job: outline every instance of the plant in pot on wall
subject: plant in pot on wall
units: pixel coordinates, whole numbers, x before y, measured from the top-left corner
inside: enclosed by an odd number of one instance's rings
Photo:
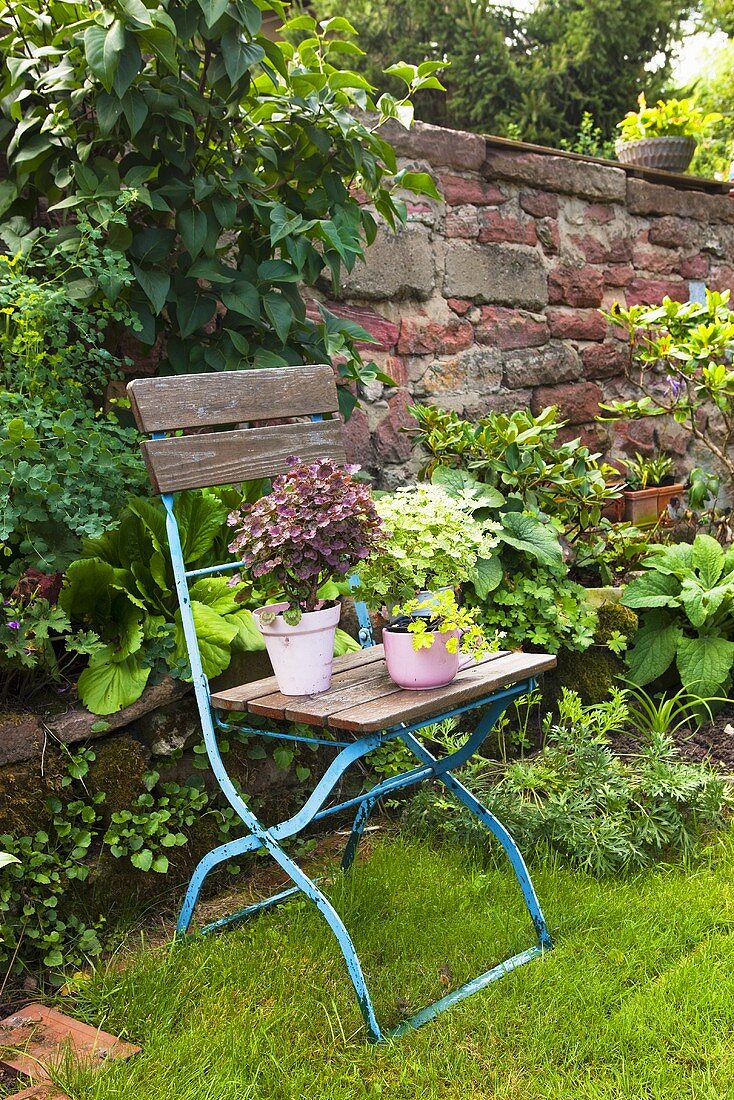
[[[384,543],[383,527],[367,485],[352,478],[358,467],[337,467],[330,459],[321,459],[305,465],[292,456],[286,472],[274,479],[271,493],[229,516],[229,524],[237,531],[229,549],[240,556],[251,576],[276,585],[284,598],[252,612],[262,633],[281,693],[288,695],[309,695],[327,690],[330,684],[335,634],[341,611],[336,580],[353,571],[369,554],[379,552]]]
[[[459,604],[454,592],[448,588],[404,602],[394,607],[392,618],[383,630],[383,638],[386,666],[391,679],[401,687],[412,690],[424,690],[445,686],[453,680],[461,669],[476,662],[499,645],[499,634],[489,641],[477,623],[477,611]]]
[[[624,520],[641,527],[654,525],[675,501],[680,499],[685,491],[685,485],[673,476],[673,459],[659,452],[648,459],[636,452],[633,459],[627,459],[626,487],[623,492],[624,508]]]
[[[376,496],[375,506],[389,536],[387,543],[361,565],[355,596],[365,601],[370,608],[389,616],[394,605],[415,599],[430,598],[432,593],[445,589],[451,590],[472,578],[479,562],[490,558],[497,543],[494,533],[499,524],[477,520],[465,501],[454,499],[441,485],[419,484]]]
[[[653,106],[647,105],[644,93],[638,96],[639,111],[629,111],[618,125],[620,136],[615,146],[618,159],[624,164],[683,173],[688,167],[695,151],[698,137],[706,129],[722,119],[722,115],[715,113],[704,114],[692,98],[660,100]]]

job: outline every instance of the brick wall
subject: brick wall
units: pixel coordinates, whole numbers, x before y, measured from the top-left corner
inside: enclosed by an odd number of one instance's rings
[[[567,435],[579,435],[610,457],[653,450],[651,422],[609,425],[594,423],[598,401],[625,394],[622,375],[628,350],[621,331],[610,327],[598,311],[617,299],[627,304],[659,301],[664,295],[687,300],[693,280],[719,290],[734,286],[734,201],[725,194],[675,188],[628,176],[622,168],[503,146],[481,137],[419,124],[413,132],[389,131],[404,166],[432,172],[445,199],[441,204],[423,200],[410,203],[408,225],[396,235],[382,231],[362,264],[343,282],[341,299],[330,308],[357,321],[379,341],[367,351],[397,383],[395,390],[371,384],[347,427],[353,459],[374,473],[382,485],[394,485],[413,475],[421,461],[402,429],[413,422],[407,410],[412,401],[431,402],[474,419],[488,410],[558,405],[568,422]],[[682,467],[707,458],[686,453],[687,435],[671,424],[664,431],[664,445],[679,456]]]

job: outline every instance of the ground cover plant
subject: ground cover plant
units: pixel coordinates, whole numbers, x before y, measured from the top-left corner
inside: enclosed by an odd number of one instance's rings
[[[372,1048],[361,1041],[359,1015],[330,932],[311,905],[293,903],[218,937],[118,956],[89,977],[79,977],[63,1002],[75,1015],[142,1043],[143,1053],[126,1063],[112,1063],[95,1073],[67,1066],[58,1078],[72,1100],[169,1100],[293,1100],[351,1100],[355,1095],[398,1100],[536,1100],[540,1096],[563,1100],[724,1100],[734,1087],[734,958],[731,940],[733,843],[724,837],[695,864],[603,880],[551,865],[534,873],[556,944],[554,951],[395,1043]],[[383,1021],[394,1022],[492,963],[501,953],[525,947],[533,936],[510,869],[484,865],[451,844],[439,849],[385,836],[347,879],[332,882],[327,890],[353,931]]]

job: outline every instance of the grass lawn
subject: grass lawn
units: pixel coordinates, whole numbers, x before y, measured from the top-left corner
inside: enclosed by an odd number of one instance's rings
[[[719,841],[695,867],[657,870],[626,880],[601,881],[550,866],[534,875],[558,949],[507,977],[405,1038],[376,1047],[362,1042],[361,1020],[329,929],[304,902],[293,903],[221,935],[161,949],[145,949],[121,965],[99,970],[66,1010],[142,1044],[144,1052],[126,1064],[111,1064],[94,1076],[68,1068],[59,1079],[74,1100],[340,1100],[383,1097],[392,1100],[560,1100],[644,1098],[712,1100],[734,1095],[734,836]],[[532,943],[532,934],[510,872],[480,869],[461,849],[433,849],[387,835],[374,843],[370,859],[359,861],[351,878],[335,881],[328,891],[352,929],[383,1026],[393,1023],[499,959]]]

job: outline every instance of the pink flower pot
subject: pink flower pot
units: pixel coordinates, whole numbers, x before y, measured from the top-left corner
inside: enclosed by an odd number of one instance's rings
[[[285,602],[256,609],[253,613],[256,623],[264,638],[266,647],[280,691],[284,695],[296,696],[317,694],[328,690],[331,682],[335,634],[341,612],[340,604],[317,611],[304,613],[299,623],[294,626],[286,623],[281,614],[289,605]],[[263,612],[276,613],[276,619],[271,623],[263,623],[260,617]]]
[[[462,668],[474,663],[474,657],[470,655],[461,657],[458,652],[453,653],[446,649],[446,642],[450,637],[459,638],[459,631],[435,633],[432,647],[417,650],[413,648],[413,633],[395,631],[385,628],[382,636],[388,673],[393,681],[401,687],[412,690],[423,690],[445,686],[451,682]]]

